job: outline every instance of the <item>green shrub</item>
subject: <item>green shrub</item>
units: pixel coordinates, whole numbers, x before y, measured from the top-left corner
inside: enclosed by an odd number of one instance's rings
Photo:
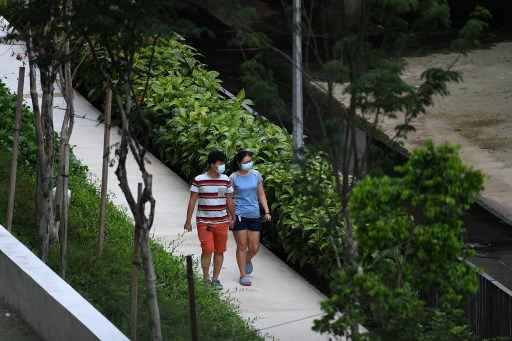
[[[67,281],[125,334],[129,336],[130,293],[129,289],[131,266],[133,224],[128,215],[110,202],[108,207],[106,243],[103,256],[99,258],[95,255],[98,225],[99,199],[99,189],[87,177],[87,168],[80,165],[73,159],[70,181],[70,188],[73,194],[70,209]],[[157,276],[157,283],[162,323],[162,332],[165,340],[190,340],[187,282],[183,259],[169,254],[159,243],[151,242]],[[245,321],[240,318],[232,302],[219,297],[217,293],[196,278],[198,312],[201,340],[261,340]],[[13,229],[16,236],[37,254],[39,245],[37,234],[33,164],[31,159],[24,159],[24,151],[18,173],[15,216]],[[141,272],[139,287],[140,291],[139,331],[141,341],[150,339],[149,318],[144,293],[144,284]],[[8,184],[8,166],[10,157],[5,145],[10,144],[7,130],[0,137],[0,185],[6,191]],[[1,127],[7,127],[14,114],[12,104],[13,96],[9,94],[6,88],[0,83],[0,113],[2,114]],[[31,113],[27,110],[24,117],[23,137],[29,147],[26,152],[35,146],[33,135],[33,123],[29,118]],[[58,270],[58,244],[51,249],[49,264],[53,269]],[[5,195],[0,197],[0,219],[4,222],[7,200]]]
[[[475,200],[483,186],[483,177],[481,173],[465,166],[458,155],[458,149],[448,145],[434,146],[430,141],[422,148],[415,149],[406,165],[397,168],[398,177],[366,177],[352,191],[350,202],[351,217],[355,227],[355,238],[358,244],[358,269],[344,269],[336,274],[333,283],[336,292],[323,305],[325,315],[316,324],[317,330],[343,336],[352,324],[363,324],[369,331],[364,340],[472,340],[471,334],[464,311],[468,297],[474,293],[478,286],[475,270],[462,261],[471,255],[463,241],[463,214]]]

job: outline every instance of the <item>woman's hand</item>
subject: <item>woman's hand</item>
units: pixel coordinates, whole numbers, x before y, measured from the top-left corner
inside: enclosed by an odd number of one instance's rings
[[[236,217],[234,216],[232,217],[230,217],[229,230],[234,230],[234,229],[236,222]]]
[[[265,212],[264,218],[265,222],[270,222],[272,221],[272,217],[270,213],[268,211],[266,214]]]

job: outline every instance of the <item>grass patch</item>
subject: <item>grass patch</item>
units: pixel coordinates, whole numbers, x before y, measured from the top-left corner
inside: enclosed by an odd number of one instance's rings
[[[129,289],[132,247],[132,222],[126,213],[109,203],[107,222],[108,226],[104,254],[100,259],[95,256],[98,225],[99,199],[98,189],[87,177],[87,168],[75,164],[72,168],[70,183],[72,194],[69,221],[68,282],[123,332],[129,336],[129,326],[130,294]],[[168,253],[162,246],[153,242],[152,247],[158,280],[158,292],[162,323],[162,332],[165,340],[190,340],[187,281],[183,259]],[[234,303],[222,298],[196,278],[197,299],[201,340],[262,340],[238,314]],[[20,165],[17,184],[16,207],[13,230],[15,235],[38,255],[38,244],[35,206],[35,181],[31,167],[27,165]],[[0,198],[0,220],[5,221],[7,201],[9,153],[4,149],[0,149],[0,185],[4,193]],[[141,276],[140,281],[139,339],[150,340],[149,316],[144,297],[144,285]],[[58,270],[58,245],[51,249],[49,264],[54,270]]]

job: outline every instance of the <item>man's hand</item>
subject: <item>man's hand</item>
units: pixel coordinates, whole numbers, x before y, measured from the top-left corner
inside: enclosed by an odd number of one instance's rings
[[[192,230],[192,225],[191,221],[186,220],[188,221],[185,222],[184,229],[185,230],[188,232],[191,232]]]

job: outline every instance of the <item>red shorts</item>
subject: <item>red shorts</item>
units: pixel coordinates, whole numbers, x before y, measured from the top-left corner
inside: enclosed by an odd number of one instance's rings
[[[198,237],[201,243],[201,247],[204,253],[224,253],[226,250],[228,234],[229,227],[229,223],[213,224],[209,224],[201,222],[197,224]]]

